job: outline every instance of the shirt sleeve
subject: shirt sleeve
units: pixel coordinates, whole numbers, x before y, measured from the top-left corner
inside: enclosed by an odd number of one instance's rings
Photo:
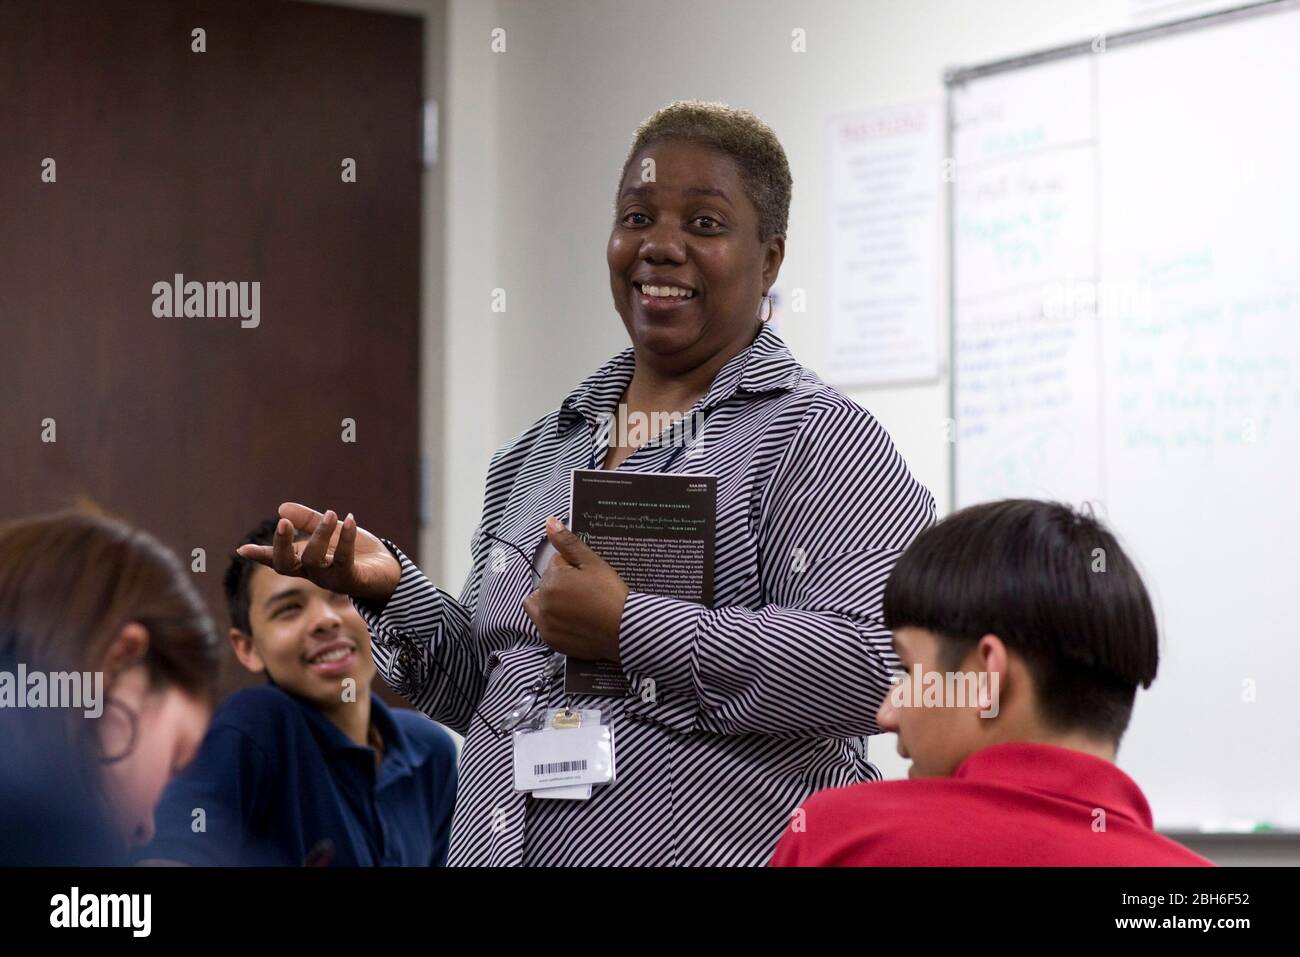
[[[273,787],[274,766],[260,746],[238,728],[218,725],[208,732],[192,764],[170,782],[154,812],[155,835],[149,844],[132,852],[132,862],[160,859],[196,866],[234,866],[245,862],[242,852]]]
[[[474,710],[486,687],[486,660],[479,647],[472,639],[472,608],[477,600],[477,562],[468,579],[460,602],[436,587],[394,543],[382,540],[399,562],[401,573],[397,587],[386,603],[379,605],[353,599],[354,604],[372,634],[372,654],[379,673],[387,684],[425,714],[465,736]]]
[[[683,732],[759,733],[785,737],[854,737],[878,733],[875,714],[900,664],[882,620],[882,597],[888,576],[901,551],[936,518],[933,496],[910,473],[885,430],[869,413],[840,393],[828,391],[818,396],[792,431],[784,455],[760,496],[755,527],[764,605],[755,608],[735,606],[711,609],[690,601],[636,592],[629,593],[620,620],[620,658],[633,688],[628,711]]]
[[[399,561],[401,572],[397,587],[386,603],[381,605],[353,599],[353,604],[372,632],[372,654],[379,672],[390,687],[431,718],[464,736],[487,686],[487,651],[474,638],[472,625],[489,550],[483,531],[494,527],[508,502],[515,472],[531,444],[547,428],[548,420],[543,418],[494,454],[489,465],[482,516],[471,542],[472,564],[458,600],[435,586],[397,546],[384,539],[384,543]]]

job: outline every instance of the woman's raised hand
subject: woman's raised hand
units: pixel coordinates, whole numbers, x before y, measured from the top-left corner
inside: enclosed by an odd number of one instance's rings
[[[284,503],[279,508],[279,517],[272,546],[245,544],[236,549],[239,555],[272,568],[280,574],[304,578],[325,589],[369,602],[384,604],[396,589],[400,576],[400,566],[396,558],[378,538],[358,526],[351,512],[341,523],[333,509],[322,513],[298,503]],[[293,538],[301,532],[309,535],[309,539],[295,542]]]

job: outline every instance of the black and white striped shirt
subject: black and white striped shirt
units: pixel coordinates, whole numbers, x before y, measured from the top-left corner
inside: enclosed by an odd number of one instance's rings
[[[718,498],[714,607],[634,591],[628,595],[620,625],[620,656],[634,692],[626,698],[574,697],[574,707],[601,708],[615,726],[619,778],[614,785],[594,787],[590,800],[543,800],[513,791],[511,735],[499,736],[472,712],[474,704],[491,721],[499,721],[538,677],[550,653],[521,605],[534,584],[524,560],[483,534],[485,530],[534,554],[543,539],[548,514],[568,522],[571,469],[589,467],[596,431],[631,381],[635,360],[629,346],[490,460],[482,518],[472,540],[473,566],[459,600],[435,587],[394,545],[402,570],[397,589],[382,609],[357,603],[375,638],[374,657],[385,680],[433,718],[465,735],[449,863],[463,865],[756,865],[766,863],[793,810],[814,791],[880,777],[867,759],[865,735],[876,733],[875,714],[898,664],[879,614],[885,581],[901,550],[935,518],[934,499],[910,473],[885,430],[868,412],[798,363],[772,328],[764,324],[749,347],[727,361],[691,413],[695,440],[683,450],[682,423],[637,449],[619,469],[717,475]],[[548,707],[563,706],[562,674],[550,686]],[[653,679],[653,701],[637,692]]]

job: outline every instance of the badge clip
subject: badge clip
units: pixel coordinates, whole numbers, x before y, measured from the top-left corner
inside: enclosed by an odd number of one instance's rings
[[[581,712],[567,707],[556,712],[552,720],[552,727],[559,729],[564,729],[577,728],[581,727]]]

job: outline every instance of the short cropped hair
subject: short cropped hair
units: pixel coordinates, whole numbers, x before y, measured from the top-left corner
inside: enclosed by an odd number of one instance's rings
[[[651,115],[637,129],[619,175],[615,198],[617,209],[618,194],[630,163],[646,147],[664,141],[682,141],[709,147],[727,155],[736,165],[746,195],[759,214],[758,240],[764,242],[774,235],[786,236],[792,189],[792,179],[786,153],[772,129],[752,112],[713,102],[684,100],[673,102]]]
[[[883,611],[887,628],[924,628],[940,638],[944,670],[954,670],[984,634],[993,633],[1028,662],[1036,687],[1040,713],[1049,726],[1061,731],[1080,730],[1117,743],[1128,725],[1137,687],[1150,687],[1158,667],[1158,631],[1151,600],[1138,572],[1113,535],[1091,514],[1058,503],[1019,499],[976,505],[959,511],[919,535],[896,563],[884,592]]]
[[[252,575],[259,563],[241,556],[235,551],[224,574],[223,583],[227,606],[232,626],[250,636],[252,632],[250,617],[250,583]],[[247,534],[241,544],[272,546],[278,518],[270,518],[262,522]],[[294,541],[300,541],[310,536],[296,531]]]

